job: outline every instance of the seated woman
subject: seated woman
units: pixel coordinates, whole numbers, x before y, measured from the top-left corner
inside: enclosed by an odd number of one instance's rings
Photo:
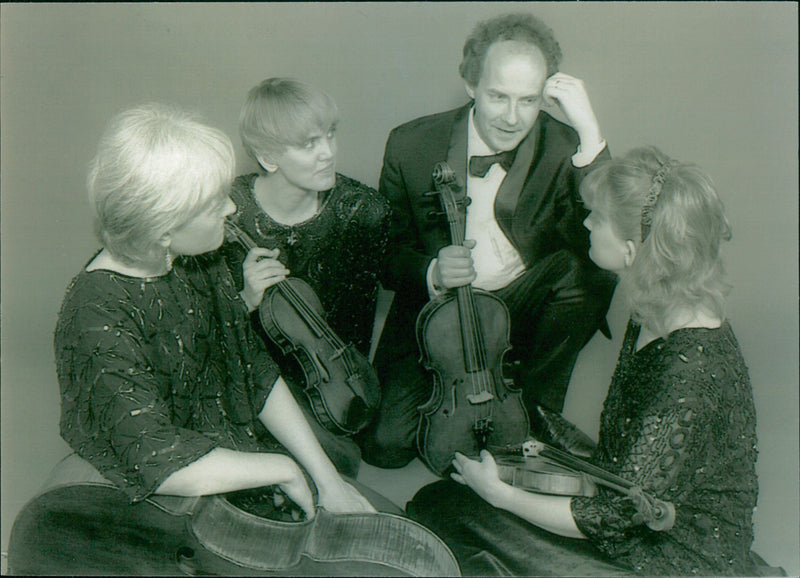
[[[259,164],[260,172],[240,176],[235,181],[230,195],[237,208],[231,220],[261,248],[247,253],[235,243],[226,244],[223,248],[243,298],[252,312],[259,306],[265,289],[290,276],[306,281],[319,298],[328,324],[344,343],[352,343],[364,356],[369,354],[378,289],[377,278],[388,240],[389,204],[372,189],[335,171],[336,153],[337,106],[330,97],[314,87],[291,79],[270,78],[251,89],[240,113],[239,129],[245,150]],[[299,366],[273,346],[269,338],[261,332],[296,398],[300,401],[320,441],[340,472],[355,477],[360,463],[360,450],[349,436],[331,434],[317,423],[302,392],[304,378]]]
[[[309,519],[315,516],[315,504],[332,512],[374,512],[369,502],[340,476],[320,446],[273,362],[250,326],[246,305],[236,292],[224,259],[215,251],[223,241],[225,217],[236,210],[228,195],[234,168],[234,150],[225,134],[199,123],[184,113],[159,105],[146,105],[124,112],[113,121],[103,137],[88,180],[97,235],[103,247],[73,280],[64,298],[55,334],[55,350],[61,394],[61,434],[71,447],[137,503],[154,493],[194,497],[270,486],[276,502],[297,507]]]
[[[600,267],[618,273],[632,313],[601,417],[598,442],[590,460],[593,464],[634,484],[646,493],[675,506],[675,524],[667,531],[655,531],[638,516],[631,497],[599,485],[594,497],[569,497],[530,493],[500,481],[495,457],[484,451],[477,461],[456,453],[452,481],[441,481],[422,489],[407,506],[410,514],[441,535],[454,551],[465,574],[526,575],[753,575],[749,550],[753,539],[752,516],[757,499],[756,456],[756,416],[748,371],[732,329],[724,314],[725,286],[719,245],[730,238],[729,224],[710,178],[696,166],[672,160],[655,148],[641,148],[597,168],[582,182],[581,195],[591,212],[584,223],[591,233],[590,257]]]

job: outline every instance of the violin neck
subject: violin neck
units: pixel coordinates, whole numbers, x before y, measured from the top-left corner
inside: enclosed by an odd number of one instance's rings
[[[472,284],[458,287],[456,291],[460,324],[462,344],[467,372],[478,372],[486,369],[485,346],[481,324],[475,303]],[[463,246],[465,239],[465,217],[459,210],[457,201],[448,186],[444,185],[439,188],[441,200],[448,223],[452,244]]]

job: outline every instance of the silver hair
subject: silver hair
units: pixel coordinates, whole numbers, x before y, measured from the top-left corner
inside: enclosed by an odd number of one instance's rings
[[[100,141],[97,153],[91,164],[87,181],[90,200],[94,209],[95,232],[102,245],[113,255],[129,264],[149,263],[156,259],[163,259],[163,247],[158,243],[167,232],[182,225],[199,212],[211,199],[228,192],[235,170],[235,155],[231,140],[222,132],[199,122],[194,115],[167,105],[152,103],[126,110],[112,119]]]

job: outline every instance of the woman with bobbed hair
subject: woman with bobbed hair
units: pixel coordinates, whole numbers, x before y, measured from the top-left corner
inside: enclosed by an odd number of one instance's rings
[[[465,574],[544,575],[754,575],[759,573],[750,550],[753,539],[752,516],[757,501],[755,408],[748,370],[724,309],[725,284],[721,254],[721,243],[730,239],[730,227],[711,179],[699,167],[672,159],[654,147],[642,147],[598,167],[581,182],[581,197],[591,212],[584,222],[591,236],[590,258],[601,268],[619,273],[621,294],[625,294],[632,312],[600,420],[599,438],[589,462],[632,483],[646,493],[674,506],[674,524],[660,527],[625,494],[598,485],[595,496],[568,497],[529,493],[500,481],[496,460],[487,451],[475,460],[456,453],[454,478],[423,488],[408,506],[409,513],[442,535],[457,555]],[[576,439],[589,439],[558,415],[550,417],[564,432],[562,452]]]
[[[103,247],[74,278],[64,298],[55,334],[55,351],[61,394],[61,434],[70,446],[136,503],[153,494],[193,496],[263,488],[280,502],[311,518],[315,515],[315,502],[304,469],[318,492],[318,504],[332,511],[374,511],[368,501],[338,474],[316,440],[268,353],[250,327],[246,306],[237,293],[223,257],[216,251],[224,239],[224,219],[236,209],[228,195],[234,169],[234,150],[225,134],[196,121],[188,113],[153,103],[118,114],[103,136],[88,179],[97,235]]]
[[[239,125],[242,142],[246,151],[258,164],[259,172],[238,176],[230,192],[237,209],[230,219],[260,247],[247,253],[233,242],[223,247],[243,298],[254,313],[259,305],[265,289],[290,276],[306,281],[318,296],[330,327],[346,343],[352,343],[364,355],[369,355],[378,290],[378,275],[382,266],[388,240],[389,210],[388,203],[371,188],[336,172],[338,108],[332,98],[314,86],[290,78],[268,78],[251,89],[241,110]],[[324,448],[342,473],[355,477],[360,463],[360,450],[351,437],[334,435],[317,423],[302,392],[303,376],[298,364],[279,352],[261,332],[290,387],[304,408]]]

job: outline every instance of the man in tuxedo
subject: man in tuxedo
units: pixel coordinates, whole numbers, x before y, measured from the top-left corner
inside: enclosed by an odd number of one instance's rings
[[[578,189],[581,179],[594,163],[610,156],[582,81],[558,71],[562,51],[548,26],[530,14],[509,14],[480,23],[465,42],[460,70],[471,102],[458,109],[420,118],[393,129],[387,141],[379,187],[393,207],[392,231],[384,286],[396,293],[374,361],[384,390],[381,411],[374,425],[360,438],[365,460],[380,467],[401,467],[416,456],[415,438],[420,406],[432,396],[432,377],[420,367],[414,320],[430,297],[469,283],[500,297],[509,308],[512,350],[506,355],[504,372],[523,392],[523,400],[533,422],[537,417],[537,405],[558,413],[562,410],[571,373],[579,352],[599,327],[607,330],[605,319],[617,279],[593,265],[588,258],[588,231],[581,225],[588,212],[581,206]],[[456,174],[460,193],[467,196],[465,245],[453,245],[438,196],[426,194],[435,189],[431,171],[439,161],[446,161]],[[541,109],[545,106],[558,106],[569,125],[559,122]],[[453,339],[459,339],[459,327],[454,326]]]

